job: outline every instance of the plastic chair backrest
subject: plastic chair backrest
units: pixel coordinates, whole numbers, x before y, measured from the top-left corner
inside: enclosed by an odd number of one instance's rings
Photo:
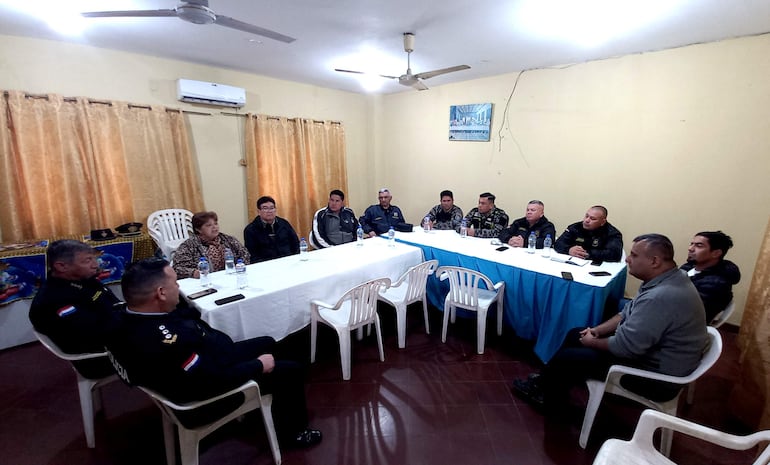
[[[711,327],[718,328],[730,317],[735,310],[735,302],[733,298],[724,309],[716,315],[709,324]]]
[[[406,281],[408,286],[404,299],[407,302],[413,302],[421,299],[425,295],[428,276],[434,273],[438,265],[438,260],[429,260],[414,266],[407,270],[392,287],[400,286]]]
[[[391,282],[389,278],[379,278],[361,284],[350,289],[339,299],[334,308],[339,309],[345,302],[349,302],[350,309],[349,326],[354,327],[366,322],[372,322],[376,313],[379,291],[381,289],[390,287]]]
[[[46,335],[33,330],[36,337],[46,349],[53,353],[59,358],[70,361],[83,360],[94,358],[105,357],[107,356],[107,352],[80,353],[76,354],[64,352]]]
[[[479,272],[461,267],[447,266],[442,266],[437,269],[436,274],[440,280],[449,279],[450,285],[450,289],[447,297],[453,304],[465,307],[478,308],[478,292],[480,288],[480,283],[484,283],[487,290],[493,290],[494,286],[491,280],[483,274]]]
[[[172,252],[193,233],[192,220],[193,213],[188,210],[182,209],[166,209],[154,212],[149,215],[147,222],[148,231],[150,235],[167,258],[171,259]]]

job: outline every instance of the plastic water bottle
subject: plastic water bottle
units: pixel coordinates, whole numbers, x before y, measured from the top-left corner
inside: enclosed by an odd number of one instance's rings
[[[464,218],[461,223],[460,232],[461,239],[467,237],[467,222]]]
[[[357,236],[357,246],[363,246],[364,244],[364,235],[363,228],[359,225],[356,232]]]
[[[225,248],[224,256],[225,262],[225,270],[226,274],[231,274],[235,272],[235,262],[233,253],[230,248]]]
[[[391,248],[395,246],[395,231],[392,225],[389,229],[387,234],[388,238],[388,244]]]
[[[534,254],[536,250],[536,237],[533,231],[529,236],[528,241],[528,247],[527,252],[531,254]]]
[[[303,236],[300,241],[299,247],[300,251],[300,260],[303,261],[307,261],[308,259],[308,245],[305,238]]]
[[[248,286],[248,282],[246,270],[246,266],[242,259],[238,259],[237,263],[235,264],[236,284],[239,289],[243,289]]]
[[[199,276],[202,287],[208,287],[211,285],[210,276],[209,278],[210,265],[205,257],[201,257],[198,264]]]
[[[430,232],[431,228],[430,220],[430,216],[426,216],[423,221],[423,229],[426,233]]]
[[[552,239],[550,234],[547,234],[545,239],[544,240],[544,246],[542,252],[542,256],[547,258],[551,256]]]

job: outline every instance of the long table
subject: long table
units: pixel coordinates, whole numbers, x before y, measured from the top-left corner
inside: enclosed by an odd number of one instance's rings
[[[534,351],[542,361],[547,362],[555,354],[568,330],[574,327],[593,325],[600,323],[608,299],[619,300],[623,295],[627,273],[625,262],[578,266],[558,262],[542,256],[540,249],[534,254],[527,253],[526,249],[510,247],[502,252],[496,250],[500,245],[492,245],[491,240],[472,237],[461,238],[455,231],[431,231],[427,233],[416,227],[413,233],[396,233],[396,240],[420,247],[426,260],[437,259],[440,265],[460,266],[482,272],[494,282],[503,280],[506,284],[504,309],[505,319],[519,337],[535,341]],[[442,310],[448,289],[448,284],[434,277],[429,280],[428,295],[430,303]],[[610,276],[591,276],[590,271],[607,271]],[[562,271],[570,272],[575,280],[569,281],[562,278]]]
[[[309,252],[306,261],[302,261],[298,255],[247,265],[248,287],[244,289],[237,289],[235,275],[221,271],[210,274],[213,286],[219,292],[190,301],[201,313],[203,320],[238,341],[259,336],[271,336],[278,340],[307,326],[310,321],[310,300],[319,299],[333,304],[346,290],[371,279],[387,277],[394,281],[409,268],[423,261],[421,248],[399,243],[389,246],[387,241],[379,237],[365,240],[362,246],[352,243]],[[181,293],[186,296],[203,289],[199,279],[187,278],[179,281]],[[214,301],[235,294],[244,294],[244,299],[218,306]]]

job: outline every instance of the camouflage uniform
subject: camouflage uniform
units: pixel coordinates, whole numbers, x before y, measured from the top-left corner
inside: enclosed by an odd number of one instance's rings
[[[460,227],[463,217],[463,213],[461,209],[455,205],[452,208],[448,213],[443,211],[440,204],[433,207],[425,216],[429,217],[433,224],[433,229],[442,230],[450,230],[457,229]]]
[[[491,211],[485,214],[480,213],[477,208],[473,208],[464,218],[468,228],[474,227],[475,232],[475,237],[486,238],[497,238],[508,225],[509,218],[505,211],[494,206]],[[454,229],[459,233],[460,226]]]

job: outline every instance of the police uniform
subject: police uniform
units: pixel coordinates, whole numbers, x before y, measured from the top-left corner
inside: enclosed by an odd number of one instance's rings
[[[608,222],[594,230],[586,230],[583,226],[583,222],[577,222],[572,224],[563,232],[554,245],[554,250],[559,253],[568,254],[570,248],[576,245],[580,246],[589,253],[588,259],[612,262],[617,262],[621,260],[623,251],[622,233]]]
[[[377,234],[384,234],[388,232],[390,227],[395,227],[400,223],[406,223],[403,215],[398,206],[390,205],[388,209],[384,209],[378,204],[369,206],[366,210],[364,214],[359,220],[361,226],[365,234],[373,231]]]
[[[453,230],[460,227],[463,217],[463,213],[461,209],[454,204],[452,208],[449,212],[444,211],[440,204],[435,206],[429,211],[427,215],[433,223],[433,229],[440,230]]]
[[[307,413],[305,401],[303,371],[298,363],[276,360],[273,372],[265,374],[259,356],[273,352],[275,341],[270,337],[255,338],[235,343],[228,335],[211,327],[201,319],[198,311],[187,308],[178,308],[170,313],[137,313],[127,310],[121,313],[121,323],[110,336],[107,346],[130,384],[148,387],[176,402],[183,403],[210,398],[237,387],[252,379],[259,382],[261,393],[273,393],[273,415],[277,433],[285,437],[293,435],[307,428]],[[202,411],[197,409],[180,421],[195,425],[204,423],[235,409],[242,400],[241,396],[237,402],[219,406],[219,411]]]
[[[118,310],[124,306],[123,302],[95,277],[76,281],[49,276],[34,298],[30,307],[29,318],[35,330],[48,336],[63,352],[74,353],[103,352],[106,335],[118,321]],[[74,361],[73,364],[83,376],[94,379],[103,377],[114,373],[106,358],[80,361]]]
[[[525,216],[516,220],[500,234],[499,238],[502,243],[507,244],[512,237],[519,236],[524,239],[524,245],[526,246],[530,234],[534,233],[536,237],[536,248],[542,249],[544,247],[543,243],[547,235],[551,235],[553,241],[555,237],[555,226],[543,215],[535,224],[530,226]]]
[[[501,208],[494,207],[491,211],[485,214],[480,213],[477,208],[473,208],[465,217],[466,224],[468,228],[474,227],[474,233],[475,237],[486,238],[497,238],[508,225],[509,217]],[[460,232],[460,227],[458,226],[455,231]]]

